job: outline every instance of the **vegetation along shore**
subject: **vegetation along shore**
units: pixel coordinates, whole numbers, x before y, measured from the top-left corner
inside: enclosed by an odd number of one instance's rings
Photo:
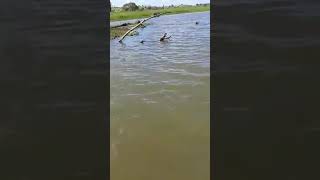
[[[209,11],[210,9],[210,5],[208,4],[204,4],[202,5],[190,6],[186,5],[176,6],[156,7],[144,7],[138,6],[139,9],[129,9],[127,10],[122,7],[123,8],[112,8],[110,18],[111,21],[117,21],[133,19],[144,18],[148,17],[155,13],[175,14],[196,12]]]
[[[175,14],[186,13],[199,12],[210,11],[210,4],[198,4],[193,6],[189,5],[171,6],[156,7],[146,6],[138,6],[134,3],[128,3],[124,5],[122,6],[124,7],[112,7],[110,16],[110,20],[113,21],[118,21],[134,19],[146,18],[151,16],[157,13],[164,14]],[[134,23],[126,23],[121,26],[113,27],[110,30],[110,38],[113,39],[121,36],[133,26],[136,24]],[[134,33],[131,35],[135,35],[138,33]]]

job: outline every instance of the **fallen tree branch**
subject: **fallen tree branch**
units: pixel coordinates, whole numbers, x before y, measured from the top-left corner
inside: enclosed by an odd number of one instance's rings
[[[170,37],[172,36],[167,37],[167,33],[166,32],[163,36],[163,37],[160,38],[160,41],[164,41],[164,40],[172,38]]]
[[[143,20],[135,26],[133,27],[129,30],[120,38],[119,42],[123,42],[121,41],[132,31],[137,28],[141,25],[146,21],[156,17],[160,17],[159,16],[164,14],[163,12],[162,14],[158,13],[160,14],[155,14],[152,16]]]

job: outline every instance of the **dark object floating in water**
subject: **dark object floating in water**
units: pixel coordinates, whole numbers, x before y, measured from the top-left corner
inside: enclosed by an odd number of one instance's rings
[[[172,36],[167,37],[167,33],[166,32],[163,36],[163,37],[160,38],[160,41],[164,41],[164,40],[172,38],[170,37]]]
[[[141,41],[140,42],[140,43],[144,43],[144,40],[143,40]]]
[[[196,25],[200,23],[199,22],[195,22]]]

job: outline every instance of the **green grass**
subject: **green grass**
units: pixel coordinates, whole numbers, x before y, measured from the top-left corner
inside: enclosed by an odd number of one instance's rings
[[[156,10],[152,10],[132,11],[125,11],[111,12],[110,20],[113,21],[126,20],[133,19],[144,18],[148,17],[152,15],[156,12],[170,14],[188,13],[195,12],[210,11],[210,6],[188,6],[186,7],[176,7],[161,9]]]

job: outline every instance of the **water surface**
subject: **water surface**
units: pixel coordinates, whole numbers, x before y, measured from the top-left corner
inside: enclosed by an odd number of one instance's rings
[[[111,70],[110,92],[111,108],[111,180],[118,180],[171,180],[208,180],[210,176],[210,135],[210,61],[210,12],[194,13],[163,16],[150,20],[150,25],[143,29],[139,30],[139,36],[127,37],[122,45],[115,40],[110,42]],[[167,42],[159,42],[159,38],[166,32],[173,37]],[[142,40],[146,40],[144,44],[138,43]],[[198,26],[194,23],[198,21]]]

